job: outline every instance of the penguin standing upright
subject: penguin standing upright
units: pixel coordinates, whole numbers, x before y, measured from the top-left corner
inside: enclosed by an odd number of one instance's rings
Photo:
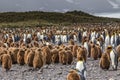
[[[115,50],[114,48],[110,53],[110,58],[113,70],[117,70],[118,62],[118,56],[116,51]]]

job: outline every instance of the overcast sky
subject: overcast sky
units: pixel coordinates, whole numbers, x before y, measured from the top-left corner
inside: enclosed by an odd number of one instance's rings
[[[120,9],[120,0],[0,0],[0,12],[7,12],[20,11],[18,12],[23,11],[37,11],[35,10],[39,11],[37,10],[44,11],[51,11],[62,12],[74,10],[81,10],[85,12],[92,13],[90,14],[106,13],[119,13]]]

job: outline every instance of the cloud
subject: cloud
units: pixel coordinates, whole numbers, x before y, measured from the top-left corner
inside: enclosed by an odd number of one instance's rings
[[[60,10],[56,9],[56,10],[53,11],[57,12],[62,12]]]
[[[112,6],[115,10],[116,9],[120,8],[120,4],[118,2],[120,1],[116,0],[112,1],[113,0],[107,0]]]
[[[65,0],[70,3],[74,3],[74,1],[72,0]]]
[[[67,2],[78,5],[79,3],[80,5],[80,0],[66,0]]]
[[[39,10],[44,10],[46,8],[44,7],[40,7]]]
[[[120,4],[120,0],[116,0],[116,2]]]
[[[69,11],[69,9],[64,9],[61,11],[65,12]]]
[[[116,12],[120,11],[120,0],[0,0],[0,12],[17,11],[33,11],[37,10],[38,12],[38,10],[43,11],[54,11],[59,12],[57,11],[64,12],[69,10],[71,11],[75,10],[79,10],[90,13],[95,13],[110,12]]]
[[[120,18],[120,12],[116,12],[118,13],[98,13],[94,14],[95,16],[106,17],[116,18]]]

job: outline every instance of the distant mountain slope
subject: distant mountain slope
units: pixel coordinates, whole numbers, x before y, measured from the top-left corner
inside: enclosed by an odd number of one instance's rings
[[[47,25],[52,24],[50,25],[57,24],[66,24],[81,23],[97,23],[106,22],[104,23],[109,22],[120,22],[120,19],[113,18],[109,18],[97,17],[86,13],[81,11],[70,11],[65,13],[53,12],[48,12],[36,11],[33,11],[29,12],[12,12],[0,13],[0,26],[16,26],[16,27],[20,26],[18,27],[23,26],[39,26],[45,24],[43,25]]]
[[[39,20],[37,21],[42,20],[47,22],[58,23],[64,22],[75,23],[90,22],[107,22],[116,21],[120,21],[119,19],[105,18],[100,17],[96,17],[92,15],[85,13],[81,11],[72,11],[64,13],[52,12],[32,11],[30,12],[14,12],[0,13],[0,22],[17,22],[24,21],[35,20]]]

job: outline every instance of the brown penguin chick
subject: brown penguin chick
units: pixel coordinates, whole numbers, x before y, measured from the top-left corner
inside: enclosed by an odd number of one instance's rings
[[[69,42],[69,45],[75,45],[75,43],[73,39],[72,38]]]
[[[67,55],[67,60],[68,62],[66,63],[71,64],[73,60],[73,56],[71,51],[69,50],[65,51],[65,52]]]
[[[118,61],[120,61],[120,46],[119,44],[116,48],[116,49],[118,56]]]
[[[95,46],[97,47],[98,53],[98,58],[101,58],[102,54],[102,51],[99,45]]]
[[[107,69],[108,70],[110,66],[110,59],[109,61],[108,57],[106,53],[103,53],[101,57],[99,62],[100,68],[105,69]]]
[[[41,53],[39,52],[41,51],[36,51],[34,56],[33,63],[33,67],[36,68],[41,68],[43,66],[44,62],[43,61],[43,57]]]
[[[20,65],[24,65],[25,64],[24,60],[24,56],[25,52],[23,49],[20,49],[17,55],[17,63]]]
[[[45,46],[42,50],[42,54],[45,62],[45,64],[50,64],[52,61],[51,57],[52,57],[51,51],[50,51],[49,47]]]
[[[81,56],[86,63],[87,58],[87,54],[85,50],[85,48],[80,47],[79,49],[78,47],[77,54],[77,59],[78,61]]]
[[[12,66],[12,60],[10,55],[8,54],[3,54],[1,58],[2,64],[2,68],[6,70],[6,71],[10,70],[10,69]]]
[[[67,80],[81,80],[80,77],[80,75],[74,70],[73,70],[69,72],[67,76]]]
[[[91,58],[95,60],[99,59],[98,58],[98,51],[96,45],[93,44],[91,47]]]
[[[106,52],[109,60],[110,60],[110,53],[112,49],[112,46],[109,45],[105,50],[105,54]]]
[[[24,59],[25,64],[27,64],[27,57],[28,55],[31,51],[31,49],[27,49],[25,52]]]
[[[8,53],[9,54],[10,54],[12,61],[13,64],[16,64],[17,62],[17,55],[19,51],[19,48],[13,48],[9,50]]]
[[[52,59],[52,63],[59,63],[59,51],[56,49],[52,49],[54,50],[51,50],[52,57],[50,58]]]
[[[36,52],[32,51],[28,53],[30,54],[27,55],[27,64],[28,66],[33,67],[33,61],[35,53]]]
[[[78,45],[74,45],[73,48],[73,56],[76,57],[77,57],[77,53]]]

